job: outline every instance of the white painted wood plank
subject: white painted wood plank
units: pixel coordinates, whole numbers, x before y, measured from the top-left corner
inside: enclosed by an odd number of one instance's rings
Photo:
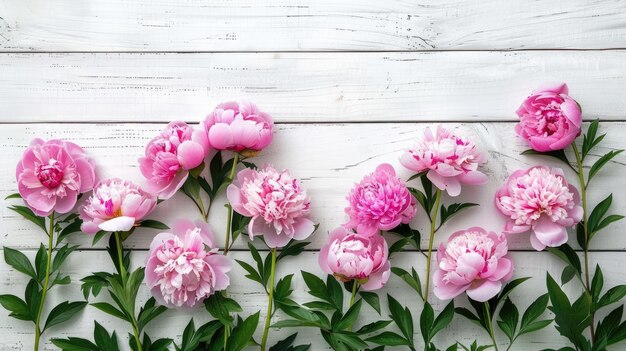
[[[537,297],[545,293],[545,279],[546,271],[559,278],[563,266],[558,259],[547,253],[519,252],[511,254],[516,266],[515,277],[533,277],[514,291],[511,297],[522,311]],[[93,271],[113,270],[110,259],[104,251],[81,251],[71,255],[63,269],[71,276],[72,284],[52,291],[48,305],[53,305],[66,299],[81,300],[82,296],[79,287],[79,280]],[[51,328],[44,337],[46,350],[56,349],[48,342],[50,337],[60,337],[75,336],[92,338],[94,318],[108,329],[116,329],[126,351],[127,349],[127,327],[121,321],[103,314],[92,307],[88,307],[75,321]],[[259,285],[244,278],[244,270],[237,265],[230,275],[232,283],[228,293],[241,304],[247,315],[260,310],[263,322],[267,298]],[[178,341],[186,324],[192,316],[197,326],[209,320],[210,316],[202,309],[191,311],[169,311],[148,328],[149,335],[156,337],[173,337]],[[306,287],[298,269],[302,267],[315,274],[322,275],[317,263],[317,253],[309,252],[282,262],[277,272],[277,277],[295,273],[293,284],[295,300],[301,303],[313,300],[306,292]],[[32,324],[11,319],[3,309],[0,313],[0,331],[4,337],[0,341],[0,350],[19,350],[32,348]],[[489,343],[486,334],[463,317],[457,315],[446,331],[437,335],[437,345],[446,346],[457,340],[466,343],[478,338],[480,342]],[[417,297],[398,277],[392,276],[386,287],[379,291],[382,305],[386,306],[386,293],[390,294],[410,308],[415,321],[415,341],[421,346],[418,321],[421,305]],[[558,348],[566,345],[552,325],[542,331],[521,337],[511,350],[537,350],[547,348]],[[595,253],[590,263],[602,265],[606,288],[625,282],[626,274],[615,262],[624,262],[626,253]],[[313,343],[312,350],[328,349],[317,330],[307,328],[271,330],[270,341],[274,342],[294,332],[299,332],[298,343]],[[2,293],[22,295],[26,280],[24,275],[15,271],[3,263],[0,267]],[[398,254],[392,261],[394,266],[406,268],[413,266],[423,275],[425,260],[418,252]],[[359,320],[359,326],[387,317],[386,307],[382,318],[368,306],[364,305]],[[146,252],[133,252],[133,265],[142,265]],[[232,252],[232,258],[253,262],[247,252]],[[572,296],[581,292],[573,282],[564,289]],[[144,286],[140,291],[139,301],[143,303],[150,296]],[[440,310],[446,305],[433,296],[431,300],[436,310]],[[457,299],[457,306],[468,304],[463,296]],[[505,338],[496,327],[497,339],[504,343]],[[260,339],[262,329],[259,325],[254,339]],[[273,322],[284,318],[283,313],[278,313]],[[104,293],[101,299],[107,300],[108,296]],[[34,257],[34,250],[27,254]]]
[[[431,124],[421,123],[383,124],[300,124],[278,125],[273,144],[254,161],[260,166],[268,162],[282,168],[289,168],[310,192],[312,200],[312,218],[321,224],[318,233],[312,239],[314,248],[319,248],[325,240],[327,232],[345,222],[344,209],[347,203],[345,197],[351,187],[380,163],[387,162],[395,166],[401,176],[406,180],[411,174],[400,166],[398,159],[404,149],[413,144],[415,138],[422,129]],[[98,172],[102,178],[118,176],[139,182],[144,181],[137,167],[137,158],[143,155],[145,144],[165,126],[161,124],[118,124],[102,125],[80,124],[8,124],[0,128],[0,166],[7,171],[0,173],[0,195],[2,199],[17,190],[13,170],[24,149],[33,137],[60,138],[74,141],[85,147],[98,163]],[[459,198],[451,199],[444,196],[444,202],[474,202],[482,204],[480,208],[471,209],[455,218],[438,234],[438,239],[443,240],[454,231],[478,225],[497,230],[503,226],[504,220],[493,206],[493,196],[508,175],[516,169],[525,168],[541,163],[559,165],[549,159],[518,155],[526,148],[513,131],[514,123],[462,124],[448,124],[450,128],[458,127],[460,132],[472,137],[487,155],[487,162],[483,168],[490,178],[489,184],[481,187],[466,187]],[[626,214],[623,174],[626,170],[626,156],[619,154],[594,180],[590,189],[590,204],[596,204],[611,192],[615,193],[613,213]],[[37,248],[43,236],[39,229],[5,207],[16,200],[0,200],[1,245],[30,248]],[[159,205],[152,217],[170,223],[180,217],[199,217],[198,211],[184,195],[179,194]],[[624,224],[618,223],[608,228],[594,239],[591,249],[626,250],[626,238],[623,234]],[[600,132],[609,132],[601,147],[594,151],[589,161],[610,149],[623,148],[626,129],[626,122],[605,122]],[[224,196],[213,207],[210,218],[211,226],[222,244],[225,227]],[[147,248],[155,231],[139,231],[130,238],[130,245],[137,248]],[[527,235],[514,235],[510,237],[512,249],[531,249]],[[423,233],[427,233],[428,224],[424,214],[420,212],[412,225]],[[88,248],[91,243],[90,238],[78,233],[72,240]],[[570,180],[575,181],[574,174],[566,170]],[[239,242],[238,247],[245,248],[245,244]],[[419,187],[417,180],[411,184]]]
[[[219,1],[145,0],[128,2],[121,0],[94,0],[77,3],[70,0],[27,0],[21,1],[3,0],[0,4],[0,49],[27,51],[252,51],[301,50],[410,50],[580,48],[613,48],[626,46],[625,3],[618,1],[561,0],[548,2],[525,2],[513,3],[501,0],[462,1],[400,0],[381,1],[369,0],[365,1],[353,0],[338,2],[330,0],[269,1],[243,0]]]
[[[0,122],[66,121],[167,121],[178,119],[197,121],[207,115],[218,102],[248,97],[280,122],[415,121],[497,121],[516,119],[515,111],[523,99],[537,86],[546,81],[565,81],[569,83],[572,96],[582,104],[586,118],[624,120],[626,108],[623,89],[626,84],[626,51],[580,52],[556,51],[522,52],[338,53],[112,54],[0,54]]]

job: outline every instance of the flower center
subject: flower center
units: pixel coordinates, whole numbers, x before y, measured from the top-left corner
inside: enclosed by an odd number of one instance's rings
[[[42,185],[49,189],[57,188],[61,182],[63,178],[63,171],[61,167],[62,166],[58,160],[50,159],[48,165],[42,164],[36,166],[35,174]]]

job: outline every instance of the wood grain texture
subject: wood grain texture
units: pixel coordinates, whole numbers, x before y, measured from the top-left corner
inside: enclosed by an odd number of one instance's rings
[[[623,15],[626,5],[620,0],[560,0],[548,2],[512,2],[501,0],[460,1],[446,0],[391,0],[382,2],[373,0],[350,0],[338,2],[330,0],[271,1],[267,0],[194,1],[186,0],[143,0],[139,1],[101,0],[76,2],[69,0],[27,0],[21,1],[3,0],[0,4],[0,49],[7,51],[263,51],[289,50],[422,50],[574,48],[591,49],[626,47],[626,20]]]
[[[578,52],[548,51],[524,52],[349,53],[310,53],[128,54],[109,53],[97,54],[0,54],[0,104],[5,112],[0,115],[0,122],[33,122],[52,121],[69,122],[120,121],[163,122],[175,119],[198,121],[208,114],[218,102],[246,98],[256,102],[279,122],[464,121],[511,121],[516,119],[515,111],[523,99],[537,86],[547,81],[567,81],[572,95],[583,107],[585,118],[600,118],[608,120],[624,120],[626,108],[623,89],[626,84],[626,51]]]
[[[308,124],[278,125],[272,145],[253,161],[260,165],[270,163],[280,168],[288,167],[308,190],[312,200],[312,218],[321,225],[313,239],[312,248],[320,248],[328,232],[346,221],[344,208],[347,204],[345,198],[353,184],[375,169],[378,164],[386,162],[393,165],[404,180],[412,174],[400,165],[398,159],[404,149],[412,145],[417,135],[429,124],[421,123],[390,124]],[[0,161],[1,167],[8,171],[0,173],[0,195],[3,199],[17,188],[13,171],[23,150],[34,137],[67,139],[84,146],[98,163],[98,173],[101,178],[122,177],[141,183],[143,178],[137,167],[137,158],[143,155],[143,150],[148,141],[163,128],[165,124],[118,124],[102,125],[74,124],[3,125],[1,131],[0,154],[5,155]],[[526,148],[513,131],[513,123],[445,124],[472,138],[480,146],[486,155],[487,162],[482,168],[491,180],[484,186],[466,187],[458,198],[444,197],[444,203],[473,202],[481,204],[480,208],[470,209],[454,218],[438,235],[438,240],[442,240],[455,231],[478,225],[496,230],[502,228],[505,219],[493,208],[493,195],[512,171],[538,164],[562,165],[546,158],[519,155]],[[40,229],[5,208],[17,200],[1,200],[0,204],[1,226],[0,244],[25,248],[38,248],[42,237]],[[616,192],[611,213],[626,214],[626,204],[619,192],[623,190],[623,175],[626,170],[626,156],[620,154],[593,181],[589,196],[590,204],[595,204],[612,192]],[[160,205],[151,217],[171,224],[177,218],[201,217],[189,199],[180,193]],[[600,130],[608,134],[601,146],[590,157],[589,162],[611,149],[624,147],[626,122],[606,122]],[[623,224],[617,223],[595,238],[592,244],[594,250],[626,250],[626,238],[623,234]],[[225,228],[224,195],[213,206],[209,222],[221,244]],[[155,231],[139,231],[131,237],[129,245],[136,248],[147,249]],[[527,235],[511,235],[511,248],[518,250],[531,250]],[[429,223],[421,210],[412,225],[423,233],[428,233]],[[78,233],[71,239],[85,247],[90,247],[91,238]],[[570,181],[575,181],[574,173],[566,169]],[[236,247],[245,248],[241,240]],[[418,180],[411,185],[419,187]]]
[[[545,283],[546,271],[558,279],[563,266],[557,258],[545,252],[512,253],[516,268],[515,277],[533,277],[510,295],[522,312],[535,299],[546,292]],[[83,300],[78,281],[93,271],[114,270],[108,256],[104,251],[80,251],[71,255],[63,269],[71,276],[72,285],[53,289],[49,302],[52,306],[64,300]],[[120,342],[127,351],[127,329],[125,324],[89,306],[86,311],[70,323],[51,328],[45,336],[45,350],[56,349],[48,341],[50,337],[77,336],[92,339],[94,318],[107,329],[117,329]],[[389,293],[410,309],[414,318],[416,345],[422,345],[418,319],[422,305],[415,293],[397,277],[392,275],[387,285],[379,291],[383,308],[382,317],[367,305],[363,306],[358,325],[363,325],[381,319],[388,319],[385,295]],[[267,296],[259,285],[244,278],[245,271],[235,263],[230,274],[231,282],[228,294],[241,304],[246,315],[261,310],[261,321],[264,317]],[[169,310],[146,330],[151,337],[171,337],[179,341],[185,325],[193,317],[197,326],[211,319],[203,308],[190,311]],[[317,253],[309,252],[280,262],[277,272],[277,278],[293,273],[294,299],[301,303],[313,300],[306,292],[306,286],[300,274],[300,269],[304,269],[320,276],[324,276],[317,265]],[[0,314],[0,331],[4,337],[0,340],[0,350],[19,350],[32,348],[32,324],[10,319],[3,310]],[[437,336],[437,345],[447,346],[457,340],[466,344],[477,338],[483,345],[488,343],[487,335],[466,319],[457,315],[450,326]],[[551,324],[546,329],[520,338],[511,350],[515,351],[536,350],[547,348],[558,348],[566,344]],[[626,278],[626,273],[614,262],[623,262],[626,258],[626,253],[605,253],[593,255],[591,263],[603,266],[606,288],[622,283]],[[271,330],[269,345],[294,332],[299,332],[298,343],[312,343],[312,350],[329,349],[315,329],[298,328],[294,329]],[[4,265],[0,265],[0,274],[4,277],[1,284],[2,292],[22,295],[26,281],[25,276]],[[392,265],[407,269],[413,266],[422,275],[426,261],[418,252],[400,254],[392,259]],[[132,252],[133,266],[143,265],[146,252]],[[253,262],[248,252],[233,252],[231,258]],[[565,291],[572,296],[580,293],[576,282],[565,285]],[[150,294],[144,286],[140,291],[138,300],[143,304]],[[432,297],[435,310],[441,311],[446,303]],[[506,338],[496,327],[498,340],[504,345]],[[457,306],[469,305],[464,297],[456,300]],[[107,293],[103,292],[96,300],[110,301]],[[273,322],[286,318],[281,312],[274,317]],[[254,339],[259,339],[263,330],[259,327]],[[615,350],[624,346],[623,342],[614,346]],[[27,254],[34,257],[35,251],[29,250]],[[345,292],[346,302],[349,293]],[[600,316],[607,312],[601,311]]]

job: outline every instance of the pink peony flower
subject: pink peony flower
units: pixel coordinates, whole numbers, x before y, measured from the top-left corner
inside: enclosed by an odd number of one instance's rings
[[[113,232],[118,231],[128,231],[153,210],[157,204],[157,200],[155,196],[142,190],[140,187],[131,182],[117,178],[112,178],[98,183],[94,189],[93,193],[80,209],[80,217],[83,221],[81,227],[81,231],[88,234],[94,234],[101,230]]]
[[[450,196],[458,196],[461,191],[461,183],[477,185],[485,184],[488,180],[485,174],[477,170],[479,164],[485,161],[483,156],[472,141],[457,136],[451,131],[439,125],[434,136],[429,127],[425,129],[423,137],[419,139],[415,146],[404,153],[399,161],[407,168],[417,173],[426,172],[429,180],[439,189],[447,191]]]
[[[512,260],[507,256],[508,248],[506,237],[502,234],[497,234],[493,232],[486,232],[483,228],[476,227],[454,233],[449,237],[447,245],[441,244],[437,252],[438,264],[438,269],[433,276],[435,296],[443,300],[452,299],[465,291],[472,300],[484,302],[495,296],[500,292],[503,282],[509,281],[514,270]]]
[[[558,83],[543,86],[533,92],[522,104],[516,112],[520,119],[520,123],[516,125],[515,129],[518,135],[525,139],[532,149],[541,152],[563,149],[570,145],[581,132],[582,113],[578,103],[568,95],[568,86],[564,83]]]
[[[398,178],[393,167],[388,164],[382,164],[377,167],[375,172],[365,176],[361,182],[355,185],[347,198],[350,204],[345,210],[350,219],[344,226],[355,229],[362,235],[376,235],[379,230],[390,230],[403,223],[409,223],[416,214],[416,199],[411,195],[403,181]]]
[[[272,142],[273,122],[271,116],[266,113],[262,112],[252,102],[225,102],[217,106],[212,113],[208,115],[203,125],[208,137],[210,144],[214,149],[221,150],[228,150],[252,155],[268,146]]]
[[[226,289],[230,282],[227,272],[231,270],[231,263],[228,258],[217,253],[217,249],[213,249],[213,236],[207,224],[201,221],[179,220],[173,225],[173,233],[161,233],[154,238],[151,244],[145,270],[145,281],[155,299],[160,303],[165,305],[179,307],[183,306],[192,307],[217,291]]]
[[[54,211],[61,213],[68,213],[74,208],[79,194],[91,190],[95,182],[95,172],[93,163],[86,155],[83,149],[74,143],[58,140],[50,140],[45,142],[37,138],[32,141],[28,148],[24,151],[23,156],[16,168],[16,178],[20,195],[37,216],[48,216]]]
[[[299,240],[304,240],[314,232],[315,226],[313,222],[305,216],[310,212],[310,200],[305,189],[301,187],[297,180],[293,178],[287,170],[279,172],[269,165],[260,170],[254,170],[247,168],[239,172],[236,179],[227,189],[227,197],[232,206],[233,210],[244,216],[252,218],[247,229],[251,239],[255,236],[262,235],[267,245],[272,248],[283,247],[292,239]]]
[[[344,282],[352,280],[356,280],[364,290],[376,290],[382,288],[389,278],[391,265],[388,259],[388,246],[382,235],[363,235],[351,231],[342,226],[331,232],[328,241],[321,249],[319,255],[319,263],[323,271],[334,276]]]
[[[495,198],[495,203],[498,210],[508,218],[504,231],[506,233],[519,233],[531,230],[530,240],[533,247],[539,251],[543,250],[546,246],[557,247],[567,242],[568,238],[566,227],[571,227],[575,225],[582,219],[583,211],[577,189],[573,186],[568,184],[562,170],[558,168],[549,169],[543,166],[537,166],[528,169],[515,171],[497,192]]]
[[[181,121],[169,122],[167,127],[156,137],[150,141],[146,147],[145,156],[139,159],[140,169],[147,181],[146,190],[158,194],[161,199],[169,199],[176,191],[182,187],[186,180],[190,170],[202,164],[209,151],[209,145],[205,134],[200,130],[195,129]]]

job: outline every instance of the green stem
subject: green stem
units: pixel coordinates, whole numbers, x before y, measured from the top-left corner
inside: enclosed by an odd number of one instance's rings
[[[484,302],[485,310],[485,315],[486,315],[489,332],[494,348],[495,351],[498,351],[497,343],[496,342],[493,327],[490,310],[488,301]]]
[[[591,291],[589,261],[589,253],[588,249],[589,243],[588,220],[587,215],[587,206],[586,185],[583,168],[583,160],[576,144],[577,143],[572,143],[572,148],[576,159],[578,172],[577,171],[581,195],[581,201],[583,209],[583,216],[582,221],[585,247],[583,247],[584,255],[585,283],[585,289],[590,293]],[[595,311],[591,311],[591,319],[590,330],[592,342],[595,342]]]
[[[48,234],[49,238],[47,254],[46,271],[44,281],[42,288],[42,294],[38,311],[35,324],[35,339],[34,350],[37,351],[39,348],[40,338],[42,332],[40,328],[41,317],[45,303],[49,282],[51,266],[52,255],[55,218],[54,212],[52,212],[49,217],[50,223],[49,232]]]
[[[276,248],[271,248],[271,268],[269,285],[268,305],[267,312],[262,340],[261,345],[261,351],[265,351],[267,342],[273,309],[273,298],[275,275],[276,262],[277,256],[277,252]]]
[[[227,225],[225,239],[225,244],[224,246],[223,255],[227,255],[228,252],[230,248],[231,227],[232,217],[233,212],[232,208],[233,207],[229,204],[226,205],[227,209]]]
[[[119,267],[119,273],[122,281],[122,285],[126,290],[127,276],[127,272],[123,260],[122,232],[117,231],[113,233],[115,238],[117,254],[118,263]],[[132,314],[130,322],[132,327],[136,345],[138,351],[143,351],[141,343],[140,334],[138,324],[134,314]]]
[[[121,233],[119,232],[114,232],[114,237],[115,237],[118,260],[119,270],[120,275],[123,285],[125,285],[127,276],[126,270],[124,266],[123,259],[123,251],[121,238]]]
[[[202,216],[206,223],[208,220],[208,211],[205,211],[205,208],[203,202],[202,197],[199,193],[198,196],[198,206],[200,210]]]
[[[430,281],[431,265],[433,244],[434,242],[434,236],[436,229],[436,223],[438,214],[442,191],[437,188],[435,197],[436,196],[433,214],[431,218],[430,234],[428,251],[427,255],[426,276],[425,288],[423,297],[424,303],[428,303],[428,298]]]
[[[353,280],[353,284],[350,301],[349,304],[349,309],[354,304],[355,300],[356,293],[358,289],[358,282],[355,280]]]
[[[232,220],[233,210],[231,205],[227,203],[227,226],[225,238],[225,243],[223,253],[223,255],[227,255],[230,248],[231,229],[232,223],[231,225]],[[233,163],[229,174],[227,180],[226,178],[227,183],[231,183],[233,179],[236,167],[239,161],[239,154],[236,152],[233,158]]]

